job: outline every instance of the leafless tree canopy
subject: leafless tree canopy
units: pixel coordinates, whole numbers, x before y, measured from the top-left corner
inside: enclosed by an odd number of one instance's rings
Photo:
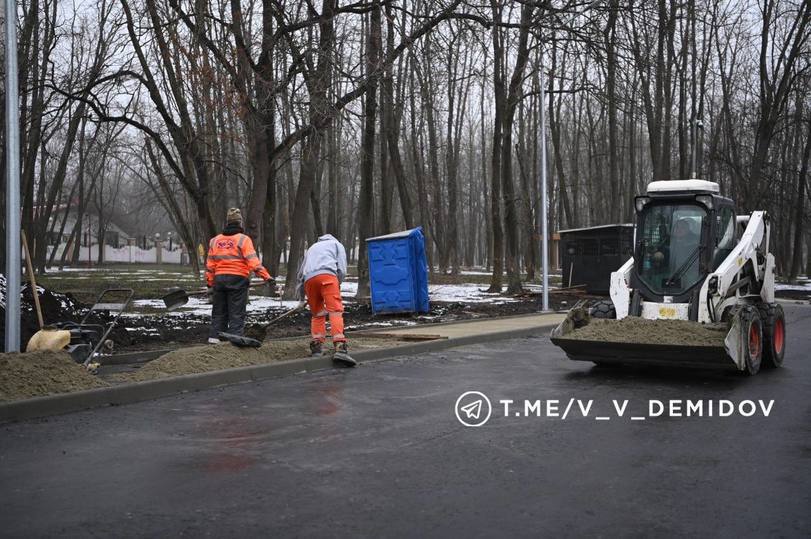
[[[59,262],[47,248],[49,233],[79,239],[82,214],[98,214],[100,236],[112,215],[141,226],[163,220],[192,253],[220,228],[227,207],[240,206],[270,272],[296,265],[306,244],[327,230],[347,244],[360,276],[359,295],[369,292],[364,238],[418,225],[424,228],[434,271],[457,272],[463,267],[484,266],[493,271],[491,289],[518,291],[523,279],[534,279],[539,264],[540,156],[541,108],[547,113],[550,230],[627,221],[633,216],[632,199],[649,181],[701,177],[718,182],[743,212],[764,208],[771,213],[778,273],[791,277],[811,269],[803,266],[811,247],[808,171],[811,145],[811,3],[803,0],[648,0],[481,0],[82,0],[72,3],[49,0],[22,0],[18,9],[23,226],[35,240],[35,265],[41,270]],[[77,211],[80,219],[68,226],[57,209]]]

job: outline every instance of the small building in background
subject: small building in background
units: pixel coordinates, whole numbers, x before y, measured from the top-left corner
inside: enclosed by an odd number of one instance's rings
[[[610,286],[610,274],[620,268],[633,254],[634,224],[611,224],[606,225],[557,231],[559,235],[559,254],[563,287],[585,285],[587,293],[600,294],[608,294]]]
[[[189,258],[176,233],[172,231],[167,232],[143,233],[143,229],[150,230],[153,223],[145,222],[136,234],[130,234],[114,215],[105,216],[102,221],[92,207],[87,208],[78,224],[77,202],[72,205],[66,205],[56,208],[49,223],[49,230],[46,237],[49,260],[55,249],[53,264],[60,266],[64,255],[66,265],[73,263],[81,265],[89,265],[119,263],[134,264],[188,264]],[[101,244],[99,243],[101,225],[104,232]],[[78,238],[73,234],[78,225]]]

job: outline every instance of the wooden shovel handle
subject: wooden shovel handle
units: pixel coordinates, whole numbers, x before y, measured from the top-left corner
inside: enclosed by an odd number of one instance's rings
[[[29,247],[26,236],[23,230],[21,230],[21,237],[24,249],[27,271],[30,284],[32,288],[32,293],[34,300],[40,331],[44,326],[44,321],[38,295],[37,287],[32,265]]]

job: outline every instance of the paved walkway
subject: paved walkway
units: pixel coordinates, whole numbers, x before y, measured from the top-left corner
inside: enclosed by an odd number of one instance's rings
[[[547,313],[521,316],[464,321],[453,323],[430,325],[421,325],[389,330],[384,333],[400,334],[437,335],[451,339],[457,339],[477,335],[484,335],[512,331],[528,330],[538,327],[546,327],[560,323],[566,317],[565,313]]]

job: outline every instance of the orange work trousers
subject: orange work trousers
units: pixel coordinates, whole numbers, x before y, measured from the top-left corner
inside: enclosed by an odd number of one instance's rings
[[[311,335],[313,340],[324,342],[326,338],[326,320],[328,315],[330,324],[333,342],[345,342],[343,315],[343,307],[338,279],[335,275],[327,274],[321,274],[308,279],[305,283],[305,292],[311,315]]]

